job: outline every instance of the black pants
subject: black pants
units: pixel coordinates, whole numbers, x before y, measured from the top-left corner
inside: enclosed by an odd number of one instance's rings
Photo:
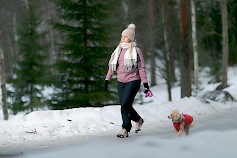
[[[138,122],[141,117],[139,115],[135,110],[132,105],[135,97],[140,87],[141,81],[142,80],[137,80],[133,81],[126,83],[117,82],[117,85],[119,96],[121,107],[121,113],[123,122],[122,127],[122,128],[126,129],[127,132],[130,132],[132,125],[131,120],[137,122]]]

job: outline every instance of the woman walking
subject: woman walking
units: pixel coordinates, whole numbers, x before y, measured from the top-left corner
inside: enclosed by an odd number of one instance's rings
[[[105,80],[105,90],[108,91],[108,85],[109,81],[114,73],[115,71],[117,74],[117,86],[121,107],[121,114],[123,123],[122,124],[122,128],[121,132],[116,137],[123,138],[128,137],[128,132],[130,132],[132,125],[131,121],[136,121],[136,127],[135,132],[138,133],[141,129],[141,127],[144,122],[143,118],[136,112],[132,105],[135,97],[139,89],[142,81],[145,88],[145,93],[149,91],[149,87],[146,72],[143,56],[141,50],[137,46],[135,42],[135,24],[129,24],[127,28],[122,32],[121,40],[119,44],[112,54],[109,63],[109,68]]]

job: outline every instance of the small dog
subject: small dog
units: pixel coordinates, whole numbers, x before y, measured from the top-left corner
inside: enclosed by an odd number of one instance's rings
[[[189,133],[190,128],[193,126],[193,117],[191,115],[185,114],[180,114],[180,112],[176,109],[174,110],[172,110],[171,114],[167,117],[170,119],[172,119],[173,125],[176,131],[176,136],[181,136],[183,132],[185,132],[187,136]]]

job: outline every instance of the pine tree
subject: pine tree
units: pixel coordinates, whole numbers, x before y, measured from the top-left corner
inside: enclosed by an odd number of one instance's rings
[[[47,74],[47,78],[49,78],[47,71],[48,70],[46,62],[47,60],[47,46],[41,44],[41,40],[44,36],[46,32],[40,31],[40,19],[37,15],[37,7],[31,1],[27,6],[22,18],[22,20],[18,30],[19,39],[17,45],[18,43],[19,50],[18,54],[14,68],[14,74],[13,78],[12,83],[14,90],[11,94],[13,101],[12,105],[12,109],[15,114],[20,111],[32,111],[43,105],[42,100],[43,100],[41,91],[43,86],[46,84],[45,74]]]
[[[57,75],[58,80],[56,86],[59,92],[55,94],[52,107],[54,109],[60,109],[81,107],[90,106],[103,106],[106,97],[103,84],[107,69],[107,65],[109,57],[105,46],[107,37],[106,36],[106,32],[107,28],[105,28],[103,23],[106,17],[105,10],[106,12],[106,5],[104,1],[100,0],[93,1],[89,0],[53,0],[53,2],[57,8],[59,17],[61,22],[53,22],[53,26],[59,30],[63,37],[64,41],[61,45],[61,47],[56,64]]]

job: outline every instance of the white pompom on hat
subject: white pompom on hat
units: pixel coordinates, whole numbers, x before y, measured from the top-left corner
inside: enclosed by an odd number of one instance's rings
[[[132,40],[133,42],[135,38],[135,24],[129,24],[125,30],[123,30],[122,35],[122,36],[126,36]]]

